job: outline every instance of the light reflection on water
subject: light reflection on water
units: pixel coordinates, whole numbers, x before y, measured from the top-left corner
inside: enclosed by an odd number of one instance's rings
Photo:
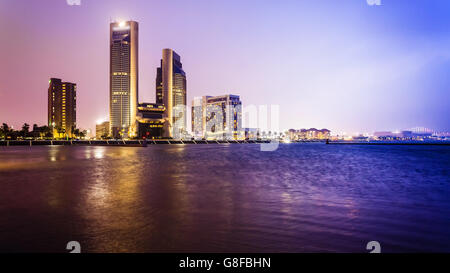
[[[0,149],[0,251],[51,251],[64,252],[66,242],[73,240],[81,242],[83,251],[102,252],[194,251],[221,252],[237,251],[266,252],[366,252],[364,244],[375,239],[382,244],[383,251],[450,251],[450,191],[449,182],[450,149],[446,147],[408,146],[337,146],[317,144],[283,144],[276,152],[261,152],[258,145],[156,145],[145,148],[92,146],[80,147],[9,147]]]

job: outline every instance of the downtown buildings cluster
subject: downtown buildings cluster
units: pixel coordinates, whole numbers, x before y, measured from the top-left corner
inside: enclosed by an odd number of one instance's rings
[[[202,138],[231,139],[242,139],[244,135],[242,128],[242,105],[238,95],[226,95],[214,97],[206,96],[192,101],[192,135],[187,132],[187,78],[181,62],[181,57],[172,49],[163,49],[160,65],[156,70],[155,92],[156,102],[139,102],[139,23],[134,21],[110,23],[110,73],[109,120],[96,125],[96,138],[166,138],[175,139]],[[76,84],[68,82],[55,78],[51,78],[49,83],[48,96],[48,126],[52,128],[55,135],[73,138],[76,125]]]

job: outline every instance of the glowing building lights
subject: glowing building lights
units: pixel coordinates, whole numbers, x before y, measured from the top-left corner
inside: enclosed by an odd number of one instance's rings
[[[53,128],[54,137],[73,137],[73,133],[76,126],[76,83],[62,82],[61,79],[52,78],[49,80],[48,97],[48,125]]]

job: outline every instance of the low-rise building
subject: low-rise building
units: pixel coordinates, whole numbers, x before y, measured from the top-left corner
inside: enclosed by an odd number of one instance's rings
[[[106,122],[103,122],[96,124],[96,139],[103,139],[109,137],[110,133],[110,122],[108,121],[104,121]]]
[[[163,118],[163,114],[165,110],[165,106],[161,104],[155,103],[139,103],[138,108],[136,120],[137,120],[138,136],[140,138],[145,138],[149,139],[162,138],[164,134],[164,129],[165,119]]]
[[[256,140],[260,138],[260,135],[259,128],[245,128],[243,129],[244,133],[244,136],[246,140]]]
[[[321,129],[319,130],[315,128],[312,128],[308,129],[299,129],[301,130],[289,129],[287,133],[287,134],[291,141],[302,140],[322,140],[329,139],[331,135],[331,131],[327,129]]]

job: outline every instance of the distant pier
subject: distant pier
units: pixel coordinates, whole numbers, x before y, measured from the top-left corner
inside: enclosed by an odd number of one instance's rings
[[[446,146],[450,146],[450,142],[448,141],[392,141],[390,142],[382,141],[360,142],[350,141],[330,141],[325,144],[334,145],[433,145]]]

